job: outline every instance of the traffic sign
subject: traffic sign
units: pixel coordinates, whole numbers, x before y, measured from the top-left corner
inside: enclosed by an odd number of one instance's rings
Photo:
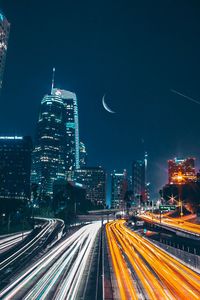
[[[160,205],[159,208],[160,211],[166,211],[175,210],[176,208],[176,206],[174,205]]]

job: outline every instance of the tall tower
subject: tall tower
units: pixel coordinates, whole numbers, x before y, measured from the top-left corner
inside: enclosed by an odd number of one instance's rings
[[[137,160],[133,162],[132,167],[132,185],[135,202],[138,204],[141,204],[141,200],[143,203],[145,200],[146,195],[145,178],[145,160]]]
[[[50,95],[45,95],[42,100],[36,133],[35,148],[33,152],[33,157],[31,181],[39,185],[39,190],[40,192],[51,196],[53,192],[53,185],[56,180],[61,179],[67,180],[68,171],[79,169],[80,165],[79,158],[79,133],[78,114],[78,110],[76,94],[65,90],[54,88],[54,80],[55,68],[54,68]]]
[[[39,117],[36,130],[35,147],[33,152],[32,167],[31,182],[39,185],[39,192],[42,194],[46,194],[51,196],[53,193],[53,184],[55,180],[60,179],[66,179],[66,128],[65,130],[66,119],[65,108],[62,99],[60,95],[55,93],[52,95],[45,95],[41,102]]]
[[[55,96],[59,96],[62,100],[64,106],[65,112],[65,119],[66,125],[65,123],[67,137],[66,138],[66,154],[67,170],[69,171],[80,168],[79,147],[79,128],[78,109],[77,98],[75,93],[61,89],[53,88],[52,91],[52,95]]]
[[[3,77],[3,73],[4,73],[6,57],[8,42],[10,27],[10,25],[6,18],[0,10],[0,90],[1,92]]]
[[[115,170],[111,176],[111,208],[115,209],[118,208],[123,209],[124,207],[124,200],[125,194],[127,190],[128,187],[127,174],[125,169],[124,172],[120,173],[117,173]]]

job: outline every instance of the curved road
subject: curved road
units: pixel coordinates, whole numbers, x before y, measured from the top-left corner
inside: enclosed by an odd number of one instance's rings
[[[26,231],[24,232],[18,233],[4,236],[1,236],[0,243],[0,254],[14,246],[25,238],[31,231]]]
[[[83,273],[88,262],[95,239],[101,226],[101,222],[95,222],[97,223],[90,224],[83,227],[54,247],[37,261],[28,268],[22,274],[15,278],[11,284],[0,292],[0,299],[8,300],[9,299],[25,299],[29,300],[44,299],[55,299],[59,300],[66,299],[75,299],[79,289]]]

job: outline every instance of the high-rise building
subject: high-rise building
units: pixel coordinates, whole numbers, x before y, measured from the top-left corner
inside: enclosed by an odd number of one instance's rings
[[[62,100],[65,109],[66,135],[67,133],[66,146],[66,156],[67,170],[70,170],[79,169],[80,165],[79,152],[79,129],[78,108],[77,99],[76,94],[69,91],[53,88],[52,91],[52,95],[54,95],[59,96]]]
[[[66,179],[66,168],[67,170],[66,158],[67,139],[66,132],[66,113],[62,98],[60,94],[55,93],[50,95],[45,95],[41,102],[39,117],[36,130],[35,147],[33,152],[32,163],[32,170],[31,179],[32,183],[38,184],[40,194],[46,194],[51,196],[53,193],[53,184],[55,180],[60,179]]]
[[[141,204],[141,202],[145,201],[146,197],[146,189],[145,184],[146,186],[145,177],[145,161],[143,161],[137,160],[132,163],[132,184],[133,192],[135,203],[140,204]]]
[[[52,196],[53,192],[53,183],[57,180],[70,178],[72,170],[78,169],[80,165],[79,156],[79,133],[78,110],[76,94],[65,90],[54,88],[54,81],[55,67],[53,70],[53,77],[52,81],[51,94],[44,97],[41,103],[39,118],[37,126],[35,144],[35,148],[33,152],[32,174],[31,179],[32,183],[38,184],[39,188],[39,192]]]
[[[128,189],[128,183],[126,170],[125,170],[121,173],[117,173],[115,170],[111,175],[111,208],[116,209],[114,208],[118,208],[122,209],[125,208],[124,201],[125,194]]]
[[[30,180],[31,164],[31,160],[32,142],[31,137],[9,136],[1,136],[0,139],[0,201],[6,201],[15,207],[19,205],[25,205],[30,198]]]
[[[75,171],[74,174],[73,179],[78,183],[79,183],[83,184],[86,188],[86,197],[88,201],[92,204],[93,208],[104,208],[106,205],[106,174],[104,169],[100,167],[85,167],[83,168]]]
[[[10,25],[3,13],[0,10],[0,90],[1,92],[3,77],[3,75],[5,67],[6,56],[8,44],[9,33],[10,29]]]
[[[85,165],[86,167],[87,161],[87,155],[86,148],[83,142],[80,142],[80,168],[84,167]]]
[[[182,184],[196,181],[195,164],[195,158],[190,158],[180,159],[176,158],[172,160],[169,160],[168,163],[168,178],[169,184]]]

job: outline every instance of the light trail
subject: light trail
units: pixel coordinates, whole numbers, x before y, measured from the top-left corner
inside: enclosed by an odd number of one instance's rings
[[[137,295],[136,288],[133,284],[133,280],[132,279],[129,271],[127,268],[125,260],[118,246],[113,233],[109,225],[106,225],[106,231],[110,250],[114,269],[119,289],[121,298],[122,300],[129,299],[131,296],[131,299],[138,299]]]
[[[200,276],[154,245],[134,232],[133,232],[124,225],[125,221],[116,221],[108,224],[107,226],[112,231],[116,241],[118,244],[118,249],[120,246],[126,255],[137,275],[149,298],[150,299],[181,299],[185,300],[192,299],[200,299]],[[108,234],[108,241],[110,238]]]
[[[0,253],[2,253],[7,250],[11,248],[11,247],[15,245],[19,242],[23,240],[31,231],[26,231],[26,232],[15,234],[10,235],[5,237],[5,238],[0,239]]]
[[[0,299],[10,300],[11,299],[49,299],[50,295],[55,294],[55,299],[76,299],[76,295],[79,287],[83,272],[87,263],[94,241],[101,226],[101,222],[90,224],[83,227],[76,232],[71,236],[53,248],[14,280],[7,288],[0,292]],[[22,298],[21,291],[25,294]]]
[[[35,246],[36,248],[37,243],[39,243],[43,237],[53,230],[55,226],[56,220],[50,219],[48,221],[43,228],[33,239],[28,242],[22,247],[14,253],[7,258],[0,262],[0,271],[9,267],[10,264],[14,262],[21,257],[28,251]]]
[[[143,214],[139,217],[151,223],[157,223],[176,228],[179,230],[185,231],[189,233],[192,233],[200,235],[200,225],[192,223],[186,221],[182,218],[176,218],[162,217],[160,222],[159,216],[154,214],[152,215],[153,214],[146,215],[148,214]],[[153,216],[153,220],[152,218]]]

